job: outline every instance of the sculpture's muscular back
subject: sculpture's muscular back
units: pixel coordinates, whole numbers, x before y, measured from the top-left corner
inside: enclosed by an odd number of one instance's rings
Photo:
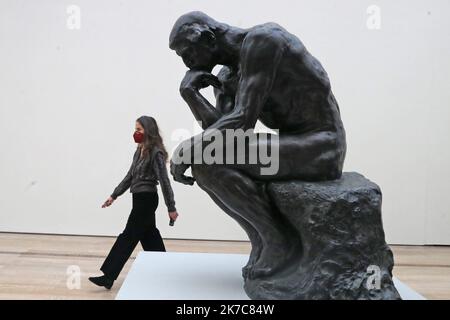
[[[278,129],[282,132],[301,133],[315,131],[330,131],[340,133],[343,129],[338,106],[332,92],[328,76],[320,62],[309,53],[298,38],[277,24],[273,23],[268,23],[251,28],[255,30],[267,32],[267,37],[281,37],[286,45],[286,49],[279,64],[274,81],[266,102],[258,116],[259,120],[269,128]],[[225,65],[220,71],[217,76],[223,84],[222,90],[215,90],[217,103],[216,107],[224,113],[230,112],[234,107],[239,81],[241,76],[239,68],[243,61],[239,61],[237,70]],[[261,61],[260,65],[262,69],[272,61]],[[247,59],[252,59],[252,53],[247,51]],[[253,36],[250,31],[247,37]],[[253,49],[256,55],[257,46]],[[246,45],[245,39],[242,45]]]

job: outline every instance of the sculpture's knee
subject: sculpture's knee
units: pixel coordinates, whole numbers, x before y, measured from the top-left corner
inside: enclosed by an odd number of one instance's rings
[[[197,164],[192,164],[191,167],[192,176],[195,178],[196,182],[200,185],[205,185],[209,183],[211,181],[215,179],[213,165]]]
[[[315,160],[315,166],[317,169],[317,174],[318,180],[332,180],[339,179],[342,174],[346,150],[345,140],[340,139],[335,133],[326,132],[321,134],[326,134],[324,141],[323,148],[321,148],[321,152]]]
[[[208,165],[202,164],[192,164],[191,167],[192,176],[194,177],[199,186],[205,186],[209,188],[207,189],[212,189],[216,190],[222,188],[222,185],[226,184],[230,185],[231,184],[236,185],[241,183],[242,178],[237,171],[233,170],[222,165],[212,164]]]

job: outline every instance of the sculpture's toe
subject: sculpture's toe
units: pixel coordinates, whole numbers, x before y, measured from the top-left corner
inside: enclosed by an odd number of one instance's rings
[[[273,275],[275,271],[276,271],[274,267],[265,265],[259,265],[255,264],[255,265],[251,267],[248,271],[248,279],[254,279],[267,277]]]

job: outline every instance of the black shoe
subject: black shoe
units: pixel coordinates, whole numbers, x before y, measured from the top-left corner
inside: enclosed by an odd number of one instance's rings
[[[89,277],[89,279],[90,281],[98,286],[102,286],[109,290],[112,286],[114,282],[114,280],[110,279],[103,275],[104,276],[94,277]]]

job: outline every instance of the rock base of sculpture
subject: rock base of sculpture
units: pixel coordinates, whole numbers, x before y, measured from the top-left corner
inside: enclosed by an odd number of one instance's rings
[[[289,248],[285,248],[287,254],[292,255],[288,263],[284,262],[277,271],[270,275],[253,277],[247,270],[243,272],[245,283],[244,289],[250,298],[255,299],[401,299],[392,281],[393,255],[386,243],[382,224],[381,209],[382,195],[379,187],[359,174],[351,172],[342,174],[341,180],[315,182],[293,181],[268,183],[266,187],[267,192],[290,230],[285,230],[297,237],[297,241],[291,243]],[[284,232],[281,227],[280,232]]]

